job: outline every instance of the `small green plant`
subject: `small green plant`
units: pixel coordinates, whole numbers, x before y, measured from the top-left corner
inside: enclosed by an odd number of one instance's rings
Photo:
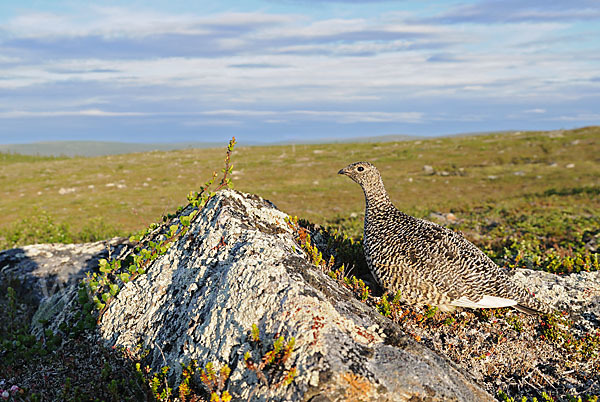
[[[393,297],[391,303],[388,299],[389,294],[385,293],[376,303],[377,309],[379,313],[386,317],[393,317],[395,318],[400,316],[401,295],[401,291],[397,291]]]
[[[192,221],[199,216],[199,212],[216,193],[220,189],[231,186],[231,180],[228,176],[232,173],[231,157],[235,144],[235,138],[232,138],[227,147],[225,162],[225,166],[222,170],[223,176],[219,184],[213,189],[213,185],[217,176],[216,171],[212,178],[201,187],[199,192],[190,193],[188,197],[189,204],[185,207],[180,207],[175,214],[163,216],[163,224],[153,223],[146,229],[130,237],[130,241],[138,243],[132,252],[123,259],[99,259],[98,272],[88,273],[84,282],[86,286],[89,299],[98,311],[98,320],[101,318],[109,303],[119,292],[121,286],[146,273],[147,267],[155,260],[166,253],[171,246],[177,239],[186,234]]]
[[[17,312],[17,307],[16,294],[15,289],[9,286],[6,292],[8,301],[7,316],[8,314],[10,328],[12,331],[13,323],[14,322]]]
[[[166,366],[161,368],[161,370],[153,375],[150,380],[150,387],[152,394],[156,400],[161,401],[169,401],[169,399],[172,394],[172,388],[168,386],[167,375],[170,369],[168,366]]]
[[[518,316],[512,315],[514,316],[507,316],[506,319],[509,324],[511,324],[515,331],[519,333],[523,332],[524,328],[524,324],[523,323]]]
[[[387,293],[381,297],[377,306],[379,313],[386,317],[390,317],[391,316],[392,308],[388,300],[387,299]]]
[[[231,371],[229,367],[225,364],[220,370],[216,370],[213,363],[209,361],[201,372],[200,376],[202,383],[207,388],[210,395],[210,402],[229,402],[232,398],[228,391],[224,390],[225,384],[229,376]]]
[[[105,222],[105,220],[101,217],[96,217],[87,222],[82,228],[77,236],[77,240],[83,242],[94,242],[111,238],[116,237],[122,234],[122,231],[111,225]]]
[[[68,243],[72,242],[73,238],[68,226],[65,224],[57,224],[52,216],[45,210],[37,208],[33,212],[11,227],[5,230],[4,236],[4,240],[0,242],[0,249],[11,248],[19,245],[43,243]]]
[[[344,277],[343,280],[347,287],[349,287],[359,299],[364,302],[369,298],[370,294],[370,290],[367,286],[362,279],[358,279],[354,276],[349,277]],[[342,269],[344,267],[342,264]]]
[[[503,390],[499,390],[498,393],[498,397],[501,401],[508,402],[515,402],[515,399],[511,397],[508,396]],[[525,397],[525,401],[521,401],[524,402],[526,402],[526,398]]]
[[[296,234],[296,240],[298,243],[307,254],[310,260],[313,264],[324,272],[332,271],[331,270],[334,264],[334,257],[330,256],[329,261],[324,258],[322,253],[317,246],[313,244],[310,233],[307,229],[299,225],[297,216],[287,218],[286,219],[287,224],[293,229]]]
[[[366,301],[370,295],[370,290],[363,280],[357,278],[353,275],[349,277],[348,270],[343,262],[336,270],[336,259],[334,254],[339,256],[339,258],[354,266],[357,260],[353,259],[358,255],[364,259],[360,244],[334,230],[332,232],[322,229],[316,230],[313,225],[305,221],[299,221],[297,217],[290,217],[286,219],[287,224],[291,227],[296,235],[296,241],[306,253],[312,263],[330,277],[339,281],[346,287],[352,291],[362,302]],[[327,249],[328,258],[324,257],[323,253],[313,241],[311,237],[309,228],[315,231],[319,237],[327,241]]]
[[[434,306],[428,306],[428,307],[424,315],[425,315],[426,318],[433,318],[438,310],[438,308]]]
[[[250,333],[249,341],[253,349],[246,352],[244,356],[244,361],[247,368],[255,372],[257,377],[262,384],[272,389],[290,385],[297,375],[297,368],[294,366],[288,368],[288,362],[292,355],[295,344],[295,337],[291,337],[287,342],[283,336],[278,337],[273,343],[272,347],[266,349],[263,342],[260,338],[258,327],[254,324]]]
[[[256,324],[252,324],[251,333],[251,338],[253,342],[258,343],[260,340],[260,334],[258,326]]]

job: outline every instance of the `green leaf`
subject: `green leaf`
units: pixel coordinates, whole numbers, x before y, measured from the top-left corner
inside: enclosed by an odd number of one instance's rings
[[[85,303],[88,299],[87,291],[83,288],[80,288],[78,291],[78,299],[80,303]]]
[[[111,268],[107,260],[103,258],[98,261],[99,266],[99,270],[102,272],[107,273],[111,271]]]
[[[98,287],[98,282],[96,281],[90,281],[88,284],[89,288],[92,292],[96,292],[96,291]]]
[[[110,284],[112,285],[109,285],[110,290],[110,294],[113,296],[116,296],[118,294],[119,290],[119,286],[115,284]]]
[[[260,339],[260,334],[258,326],[256,324],[252,324],[251,333],[252,340],[257,343]]]
[[[105,302],[107,302],[111,297],[110,293],[106,292],[102,294],[102,300]]]

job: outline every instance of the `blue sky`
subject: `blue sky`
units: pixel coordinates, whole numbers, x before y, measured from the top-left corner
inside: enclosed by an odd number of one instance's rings
[[[225,141],[233,135],[242,141],[281,141],[395,134],[434,135],[482,131],[567,128],[600,124],[600,0],[366,1],[357,0],[190,1],[5,1],[0,2],[0,143],[64,140],[169,141]]]

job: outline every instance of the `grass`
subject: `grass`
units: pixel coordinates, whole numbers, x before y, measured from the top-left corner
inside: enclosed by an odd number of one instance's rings
[[[8,152],[0,152],[0,164],[6,164],[18,162],[33,162],[52,161],[64,159],[67,157],[61,156],[51,156],[29,155],[24,155],[16,153]]]
[[[554,192],[572,192],[553,203],[597,210],[598,204],[584,189],[579,193],[575,189],[597,188],[600,184],[600,127],[592,127],[558,133],[530,132],[447,138],[392,143],[238,147],[233,155],[234,167],[233,181],[236,189],[257,194],[269,199],[286,212],[324,225],[363,211],[363,194],[353,182],[335,174],[339,169],[354,161],[367,160],[376,164],[381,171],[391,198],[400,209],[417,216],[427,216],[432,211],[468,211],[485,206],[515,210],[528,210],[528,200],[523,196]],[[14,155],[0,166],[0,246],[7,246],[6,233],[10,233],[14,225],[45,210],[57,225],[66,225],[74,241],[84,241],[79,233],[100,217],[107,232],[128,234],[141,229],[183,203],[188,192],[199,187],[220,163],[221,153],[206,149],[167,151],[89,158],[20,159]],[[431,165],[439,174],[424,175],[423,165]]]

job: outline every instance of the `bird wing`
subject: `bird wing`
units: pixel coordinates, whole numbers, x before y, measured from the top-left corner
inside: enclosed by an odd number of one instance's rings
[[[458,233],[429,221],[409,217],[405,215],[404,219],[413,218],[407,225],[401,225],[404,229],[396,233],[398,243],[397,264],[402,268],[402,274],[412,278],[416,285],[429,287],[432,294],[439,294],[438,299],[452,305],[466,307],[503,307],[515,305],[519,302],[512,288],[510,278],[490,259],[480,250]]]
[[[424,223],[422,227],[424,232],[435,233],[436,235],[430,235],[427,247],[436,270],[435,275],[450,280],[452,287],[458,294],[458,298],[451,303],[473,303],[480,307],[503,307],[517,304],[512,283],[508,275],[477,247],[461,235],[449,229],[428,221],[421,221]]]

